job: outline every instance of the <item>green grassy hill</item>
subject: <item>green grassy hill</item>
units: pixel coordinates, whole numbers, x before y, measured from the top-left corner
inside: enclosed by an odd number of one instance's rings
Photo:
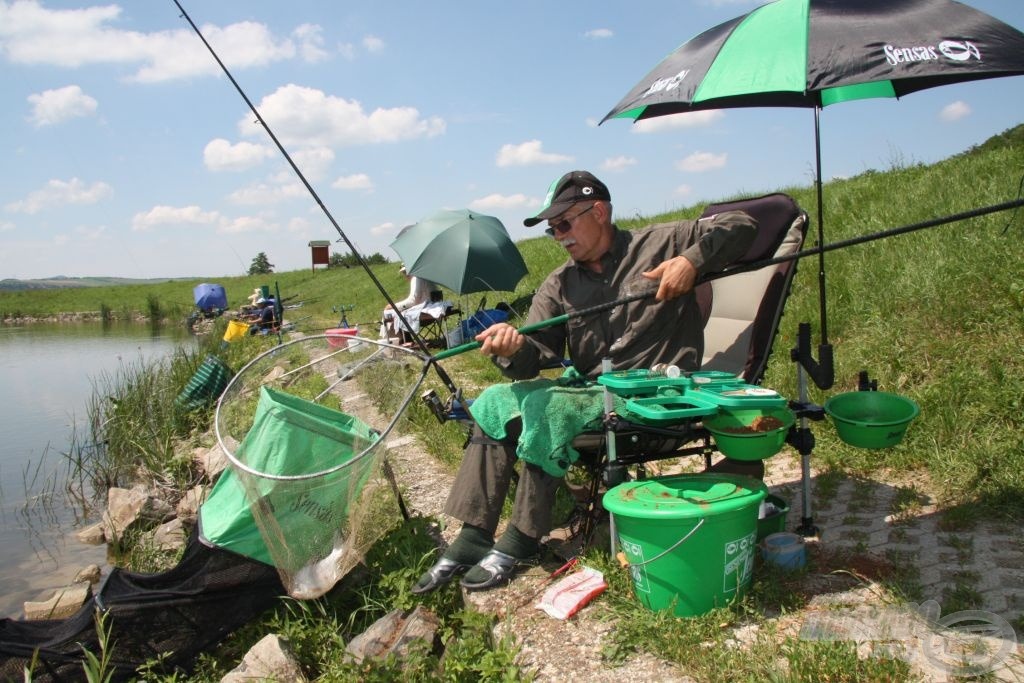
[[[856,450],[839,442],[826,422],[816,429],[816,461],[851,472],[912,471],[928,475],[948,506],[962,505],[964,513],[1024,517],[1024,365],[1019,349],[1024,334],[1024,216],[1006,211],[831,252],[826,257],[828,332],[836,357],[836,386],[828,391],[812,390],[812,400],[821,403],[833,393],[854,389],[859,370],[867,370],[883,390],[905,394],[920,403],[923,412],[900,447],[885,451]],[[1024,126],[1018,126],[958,155],[931,165],[907,165],[827,183],[824,189],[825,241],[830,243],[1016,199],[1024,172]],[[374,328],[384,300],[361,268],[335,269],[216,279],[227,289],[230,306],[240,305],[256,285],[270,284],[303,306],[286,312],[302,331],[314,332],[336,325],[340,306],[353,306],[348,319]],[[200,280],[179,280],[152,284],[0,293],[0,316],[49,316],[68,311],[109,311],[115,315],[154,314],[180,321],[192,308],[191,290]],[[799,322],[810,322],[816,341],[820,333],[817,258],[802,260],[764,383],[795,398],[797,374],[789,356]],[[531,292],[566,257],[555,241],[540,237],[518,243],[530,271],[514,292],[490,294],[489,306],[503,299],[524,312]],[[445,361],[471,387],[494,381],[495,375],[471,353]],[[374,266],[373,271],[393,297],[404,297],[406,286],[394,263]],[[817,208],[813,187],[766,188],[790,193],[814,218]],[[701,205],[669,214],[621,221],[623,228],[700,213]],[[468,308],[476,307],[480,294],[463,300]]]

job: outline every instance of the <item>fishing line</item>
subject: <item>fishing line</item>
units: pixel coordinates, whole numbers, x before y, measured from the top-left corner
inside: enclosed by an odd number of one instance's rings
[[[359,251],[353,241],[347,236],[315,190],[244,91],[178,0],[172,0],[180,12],[215,60],[285,159],[326,217],[348,247],[360,265],[391,307],[397,310],[394,302]],[[425,354],[429,354],[426,342],[413,330],[410,322],[403,316],[398,316],[400,321]],[[436,370],[447,387],[454,392],[456,388],[448,375],[438,366]]]

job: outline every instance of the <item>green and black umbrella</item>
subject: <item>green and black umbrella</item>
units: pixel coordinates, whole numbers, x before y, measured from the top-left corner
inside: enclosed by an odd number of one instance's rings
[[[665,115],[712,109],[748,107],[814,107],[819,244],[824,245],[821,188],[819,113],[824,106],[851,100],[880,97],[898,97],[924,89],[953,83],[1024,74],[1024,33],[980,11],[953,0],[777,0],[699,34],[672,52],[636,85],[601,121],[616,118],[639,120]],[[826,339],[824,315],[824,268],[821,264],[822,338]]]
[[[402,230],[390,245],[401,258],[409,273],[444,286],[459,294],[494,291],[512,291],[527,272],[527,267],[518,249],[501,222],[495,217],[463,209],[440,211]]]

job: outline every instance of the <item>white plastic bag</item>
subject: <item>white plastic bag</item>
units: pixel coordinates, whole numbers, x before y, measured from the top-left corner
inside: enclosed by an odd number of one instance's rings
[[[581,571],[568,575],[552,586],[545,592],[536,606],[555,618],[564,620],[572,616],[595,597],[604,591],[608,587],[601,572],[588,567],[583,567]]]

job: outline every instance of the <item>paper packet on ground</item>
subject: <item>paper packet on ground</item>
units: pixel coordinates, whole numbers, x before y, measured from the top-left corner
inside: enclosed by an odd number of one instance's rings
[[[542,596],[536,607],[543,610],[551,616],[560,619],[567,619],[605,590],[607,585],[601,572],[585,566],[582,570],[565,577],[549,588]]]

